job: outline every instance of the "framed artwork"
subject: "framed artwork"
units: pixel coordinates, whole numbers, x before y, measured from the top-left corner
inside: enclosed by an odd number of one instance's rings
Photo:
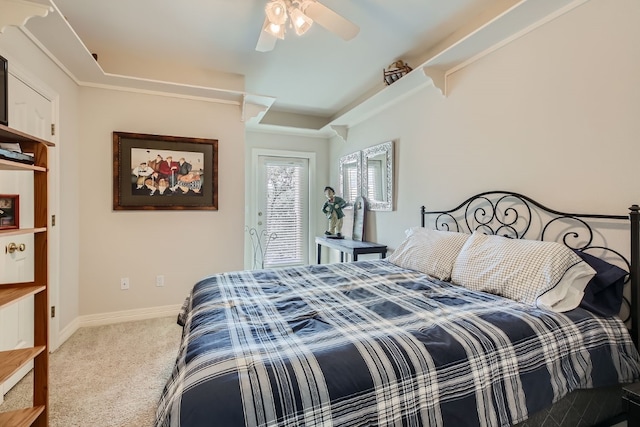
[[[9,229],[15,229],[19,228],[19,195],[8,195],[0,194],[0,230]]]
[[[130,133],[124,132],[113,132],[113,210],[218,210],[218,140]]]

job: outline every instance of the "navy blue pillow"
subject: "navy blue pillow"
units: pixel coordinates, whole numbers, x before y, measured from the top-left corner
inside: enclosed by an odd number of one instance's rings
[[[575,252],[596,271],[596,275],[590,280],[585,289],[584,296],[580,304],[581,307],[600,315],[607,316],[619,315],[623,298],[623,290],[625,278],[628,272],[597,257],[584,252],[576,250]]]

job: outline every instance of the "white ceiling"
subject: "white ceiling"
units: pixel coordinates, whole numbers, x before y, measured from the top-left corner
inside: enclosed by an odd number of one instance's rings
[[[392,62],[402,59],[415,69],[431,65],[445,73],[455,66],[575,0],[318,0],[323,4],[359,26],[361,31],[353,40],[345,41],[316,24],[302,37],[290,30],[271,52],[256,52],[255,47],[264,19],[265,0],[34,0],[38,3],[53,5],[54,11],[45,18],[32,18],[25,27],[81,82],[131,86],[152,82],[167,82],[193,96],[224,98],[237,93],[258,97],[258,104],[270,106],[269,113],[292,112],[313,116],[319,124],[309,125],[318,129],[385,89],[381,72]],[[458,52],[453,57],[433,64],[429,62],[443,52]],[[98,68],[89,54],[98,54]],[[105,75],[112,79],[105,83]],[[61,34],[66,24],[66,35]]]

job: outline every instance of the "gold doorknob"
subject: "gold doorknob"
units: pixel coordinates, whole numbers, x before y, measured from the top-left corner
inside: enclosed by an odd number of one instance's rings
[[[19,244],[19,245],[13,242],[6,246],[5,252],[11,254],[17,251],[21,252],[25,251],[26,247],[27,246],[23,243]]]

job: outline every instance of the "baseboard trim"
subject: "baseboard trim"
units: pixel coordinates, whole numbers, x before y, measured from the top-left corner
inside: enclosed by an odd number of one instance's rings
[[[129,310],[116,312],[98,314],[82,316],[79,317],[79,327],[96,326],[118,323],[162,317],[175,315],[176,317],[181,309],[181,305],[172,305],[168,306],[154,307],[149,308]]]
[[[130,310],[107,313],[103,313],[90,315],[80,316],[74,320],[62,330],[59,333],[59,346],[61,345],[77,331],[81,327],[97,326],[156,318],[162,317],[177,316],[182,306],[182,304]]]
[[[58,332],[58,344],[56,348],[50,351],[55,351],[68,339],[78,330],[80,326],[79,318],[76,318],[71,322],[63,329]]]

